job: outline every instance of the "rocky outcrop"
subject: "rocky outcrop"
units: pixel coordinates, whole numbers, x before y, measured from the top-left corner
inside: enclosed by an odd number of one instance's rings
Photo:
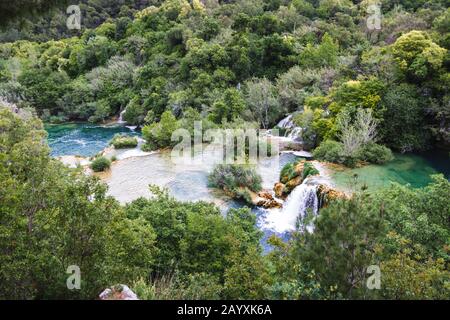
[[[98,297],[102,300],[140,300],[137,296],[128,286],[124,285],[117,285],[110,288],[105,289]]]
[[[274,188],[275,196],[279,198],[284,198],[286,193],[286,189],[285,191],[286,186],[283,183],[279,182],[275,184]]]
[[[249,191],[251,197],[252,203],[256,206],[266,208],[264,209],[280,208],[282,207],[282,203],[281,203],[275,199],[269,191],[263,191],[256,193]]]
[[[275,195],[281,199],[285,199],[297,186],[301,185],[308,176],[320,174],[311,163],[304,160],[298,162],[289,164],[285,166],[282,170],[280,178],[280,182],[275,184],[274,189]]]
[[[303,182],[303,178],[300,176],[298,176],[288,181],[285,185],[289,192],[291,191],[301,184]]]
[[[348,196],[343,192],[334,189],[326,185],[319,185],[317,189],[317,196],[319,200],[319,205],[322,209],[322,207],[326,207],[333,201],[340,199],[348,199]]]

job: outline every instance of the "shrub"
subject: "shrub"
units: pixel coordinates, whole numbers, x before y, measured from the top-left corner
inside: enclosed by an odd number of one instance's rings
[[[304,165],[302,173],[302,179],[305,179],[310,176],[318,175],[319,173],[319,172],[310,162],[306,162]]]
[[[216,166],[208,178],[209,186],[212,187],[221,189],[237,198],[242,198],[249,202],[249,196],[246,190],[250,190],[254,192],[259,192],[262,188],[261,184],[262,182],[262,178],[254,169],[247,166],[231,164],[225,165],[221,164]]]
[[[298,161],[294,161],[296,162],[289,163],[285,165],[282,169],[280,173],[280,180],[282,183],[286,183],[291,180],[297,177],[299,175],[298,174],[295,169],[296,165],[300,162]]]
[[[320,160],[332,162],[337,163],[345,163],[345,158],[343,150],[343,144],[332,140],[326,140],[317,147],[313,152],[314,157]]]
[[[115,149],[131,148],[135,148],[138,144],[138,141],[136,137],[127,136],[127,135],[118,134],[114,136],[115,137],[111,140],[110,144],[114,146]]]
[[[381,164],[391,161],[394,157],[392,151],[388,148],[384,146],[374,143],[369,143],[363,147],[358,153],[358,159],[368,162],[372,163]]]
[[[110,168],[111,162],[110,160],[105,157],[102,156],[95,159],[94,160],[91,164],[90,166],[93,171],[96,172],[101,172],[106,170]]]
[[[301,175],[302,179],[303,180],[310,176],[316,175],[320,173],[319,172],[310,162],[306,162],[303,160],[297,160],[297,161],[290,163],[286,164],[282,169],[280,173],[280,182],[284,184],[285,184],[289,181]],[[298,172],[296,169],[297,165],[302,161],[304,162],[302,171]]]
[[[143,136],[146,141],[146,144],[143,149],[146,151],[151,151],[160,148],[170,147],[174,146],[177,142],[172,140],[172,136],[173,132],[179,128],[179,124],[175,117],[171,111],[166,111],[162,114],[160,122],[153,122],[152,124],[144,126],[142,130]]]
[[[317,159],[334,163],[343,164],[348,167],[355,167],[357,163],[361,161],[378,164],[382,164],[392,160],[394,158],[390,149],[384,146],[371,142],[368,143],[361,147],[352,155],[344,155],[343,144],[332,140],[327,140],[314,150],[313,154]]]

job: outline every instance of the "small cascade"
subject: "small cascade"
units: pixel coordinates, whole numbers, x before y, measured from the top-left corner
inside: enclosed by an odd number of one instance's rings
[[[300,137],[302,132],[302,128],[300,127],[294,127],[288,132],[287,136],[289,139],[294,141],[301,140],[299,137]]]
[[[314,215],[317,215],[319,208],[319,200],[317,196],[317,185],[308,184],[308,178],[303,183],[294,189],[286,200],[282,209],[274,209],[268,210],[264,220],[264,228],[272,230],[278,233],[282,233],[296,230],[298,218],[303,218],[307,212],[308,209],[311,209]]]
[[[293,121],[293,115],[291,114],[286,117],[280,121],[277,125],[277,127],[281,128],[286,130],[285,136],[288,140],[295,141],[301,141],[300,137],[302,132],[302,128],[301,127],[297,127]]]
[[[123,124],[127,122],[123,120],[123,117],[126,112],[127,109],[126,108],[120,112],[119,117],[117,123],[119,124]]]
[[[292,115],[288,115],[288,116],[280,121],[277,125],[277,127],[285,129],[290,129],[294,127],[296,127],[295,126],[292,120],[293,116]]]

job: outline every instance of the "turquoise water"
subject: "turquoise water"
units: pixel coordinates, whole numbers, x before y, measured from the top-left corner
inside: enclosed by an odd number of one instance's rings
[[[201,200],[215,203],[224,211],[232,207],[241,207],[246,204],[228,198],[209,188],[207,178],[213,167],[214,157],[207,153],[203,154],[204,159],[200,164],[184,165],[176,165],[171,161],[170,153],[162,152],[137,158],[131,158],[120,161],[113,165],[109,173],[103,180],[109,185],[108,194],[114,197],[122,203],[128,203],[141,196],[145,197],[150,196],[148,185],[155,184],[167,188],[174,197],[181,201],[196,201]],[[361,168],[336,172],[332,176],[337,187],[355,191],[366,184],[371,190],[386,186],[393,182],[420,187],[427,185],[431,181],[430,174],[443,173],[450,179],[450,163],[448,153],[444,152],[433,151],[422,155],[403,155],[397,154],[395,160],[385,165],[371,165]],[[125,133],[133,135],[139,134],[126,127],[117,125],[109,126],[102,126],[78,123],[46,126],[49,136],[49,144],[52,149],[52,156],[71,155],[92,156],[106,147],[113,136],[118,133]],[[263,178],[263,187],[270,190],[278,179],[281,168],[287,163],[293,162],[296,158],[293,154],[282,154],[276,167],[268,159],[267,164],[261,163],[256,168]],[[258,225],[263,231],[264,235],[262,244],[266,251],[271,250],[265,242],[271,235],[275,234],[286,240],[290,237],[290,232],[278,233],[264,226],[266,211],[260,208],[252,208],[258,219]],[[357,174],[357,179],[355,184],[355,174]]]
[[[384,187],[389,186],[393,181],[404,185],[408,184],[416,188],[424,187],[431,182],[430,175],[441,173],[445,175],[448,180],[450,177],[450,160],[448,152],[437,150],[433,150],[423,154],[396,154],[394,160],[384,165],[370,165],[360,168],[335,172],[333,176],[334,181],[338,187],[353,190],[357,190],[366,185],[369,189],[374,190]]]
[[[131,135],[136,135],[140,134],[127,127],[120,125],[112,125],[106,126],[84,123],[68,123],[70,124],[52,125],[45,125],[45,128],[48,133],[48,143],[52,151],[52,156],[77,155],[87,157],[93,156],[104,149],[116,133],[125,133]]]

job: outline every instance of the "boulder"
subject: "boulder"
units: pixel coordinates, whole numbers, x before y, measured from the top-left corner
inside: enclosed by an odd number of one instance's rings
[[[274,187],[275,196],[279,198],[284,198],[285,189],[285,185],[283,183],[279,182],[280,183],[276,183]]]
[[[317,190],[317,194],[319,201],[320,207],[327,207],[330,203],[331,202],[340,199],[348,199],[348,196],[343,192],[334,189],[326,185],[322,185],[324,184],[318,186]]]
[[[274,200],[273,196],[272,195],[269,191],[265,190],[264,190],[258,193],[258,195],[259,197],[264,198],[268,200]]]
[[[250,196],[253,204],[256,206],[266,208],[264,209],[280,208],[282,207],[282,203],[281,203],[275,199],[269,191],[262,191],[257,194],[253,192],[249,191]]]
[[[297,176],[296,178],[289,180],[286,184],[286,188],[289,193],[303,182],[303,180],[301,176]]]
[[[128,286],[124,285],[117,285],[110,288],[105,289],[98,297],[102,300],[140,300],[137,296]]]

